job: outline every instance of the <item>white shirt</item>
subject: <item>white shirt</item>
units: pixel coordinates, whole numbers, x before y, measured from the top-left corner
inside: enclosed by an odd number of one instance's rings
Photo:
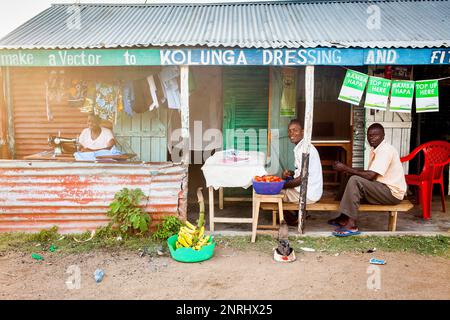
[[[91,135],[90,129],[88,128],[84,129],[80,135],[79,138],[79,142],[84,148],[88,148],[94,150],[103,149],[107,147],[110,140],[115,138],[111,130],[103,127],[101,127],[101,132],[99,136],[94,140],[92,140]]]
[[[309,170],[307,190],[307,199],[312,202],[316,202],[319,201],[323,193],[323,184],[322,167],[320,159],[319,154],[316,148],[311,144],[310,150],[309,163]],[[294,178],[301,176],[302,160],[302,150],[303,140],[301,140],[294,149],[295,163],[296,169],[294,174]],[[294,188],[300,193],[300,186]]]

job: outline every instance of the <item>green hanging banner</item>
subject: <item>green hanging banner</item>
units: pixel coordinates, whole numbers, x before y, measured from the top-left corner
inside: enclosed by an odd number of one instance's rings
[[[392,83],[391,96],[389,108],[390,111],[409,113],[411,113],[412,108],[412,104],[414,93],[414,87],[415,83],[414,81],[400,80],[393,80]]]
[[[368,83],[368,84],[364,107],[366,108],[380,110],[385,111],[387,107],[388,99],[390,91],[391,84],[391,80],[383,78],[377,77],[370,77]]]
[[[339,100],[355,105],[359,105],[368,79],[368,75],[358,72],[351,70],[347,70],[344,80],[338,99]]]
[[[435,112],[439,111],[438,86],[438,80],[425,80],[423,81],[416,81],[415,87],[416,91],[416,113],[429,112]]]

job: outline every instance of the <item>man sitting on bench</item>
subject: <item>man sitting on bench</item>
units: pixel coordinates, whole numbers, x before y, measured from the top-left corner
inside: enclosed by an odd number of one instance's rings
[[[304,131],[299,120],[293,118],[288,125],[288,135],[291,142],[296,145],[294,149],[295,163],[296,168],[295,172],[284,169],[283,178],[288,180],[284,185],[282,192],[284,193],[283,201],[299,203],[301,179],[302,157],[302,148]],[[318,151],[312,144],[310,148],[307,194],[307,204],[314,203],[320,200],[323,192],[323,185],[322,168]],[[292,212],[288,211],[284,213],[284,219],[288,225],[298,225],[298,212]]]
[[[351,175],[345,188],[339,208],[341,215],[338,217],[327,222],[338,227],[333,234],[336,236],[348,236],[360,233],[356,224],[358,211],[362,199],[371,204],[390,204],[395,205],[400,203],[405,194],[407,185],[406,184],[404,173],[397,150],[391,145],[384,140],[385,135],[383,125],[375,123],[368,128],[367,135],[367,139],[371,148],[371,152],[368,165],[368,170],[362,170],[351,168],[340,162],[336,161],[333,165],[334,170]]]

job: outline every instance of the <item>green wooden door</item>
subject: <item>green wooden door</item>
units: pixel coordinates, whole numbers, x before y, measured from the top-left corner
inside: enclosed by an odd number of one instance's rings
[[[282,95],[282,72],[281,68],[271,68],[271,91],[270,95],[271,99],[270,124],[271,135],[270,144],[270,165],[268,168],[269,173],[279,175],[283,169],[291,170],[295,170],[295,160],[293,150],[295,145],[291,143],[288,137],[288,125],[290,120],[297,116],[284,116],[280,115],[280,107]]]
[[[167,109],[159,107],[158,109],[139,114],[134,114],[132,118],[123,112],[118,115],[117,123],[113,127],[115,137],[119,144],[125,152],[133,153],[137,154],[137,159],[146,162],[163,162],[167,161]]]
[[[233,149],[259,151],[266,152],[267,146],[268,110],[269,82],[269,69],[266,67],[225,67],[223,70],[223,94],[224,104],[223,137],[224,149]]]

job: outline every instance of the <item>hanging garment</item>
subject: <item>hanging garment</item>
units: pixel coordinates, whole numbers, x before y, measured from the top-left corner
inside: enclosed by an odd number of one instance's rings
[[[102,119],[107,120],[111,122],[114,122],[116,111],[117,113],[117,93],[118,89],[115,85],[104,83],[96,83],[96,99],[94,109],[94,113]]]
[[[70,107],[75,107],[79,108],[83,106],[87,93],[87,84],[85,81],[79,80],[72,80],[68,89],[67,94],[67,100]]]
[[[46,99],[46,112],[48,121],[52,121],[53,119],[53,115],[51,111],[49,99],[49,86],[48,82],[45,83]]]
[[[94,113],[94,108],[96,96],[96,83],[95,83],[91,81],[87,83],[87,92],[82,106],[79,108],[82,113]]]
[[[147,79],[151,96],[152,100],[152,104],[149,106],[149,110],[152,111],[154,109],[159,107],[159,104],[156,92],[157,92],[157,90],[155,82],[153,75],[151,75],[147,77]]]
[[[178,82],[179,75],[180,75],[178,67],[174,66],[168,67],[163,67],[159,75],[165,96],[167,100],[168,104],[168,108],[173,109],[180,109],[181,105],[180,92]]]
[[[123,101],[123,93],[122,88],[119,84],[117,87],[117,113],[122,112],[124,108]]]
[[[147,79],[141,79],[133,81],[133,86],[134,90],[135,102],[133,106],[133,111],[137,113],[142,113],[146,111],[148,111],[149,107],[152,103],[152,98],[150,94],[149,85]]]
[[[126,81],[123,85],[122,91],[123,103],[123,109],[131,118],[133,115],[133,107],[135,103],[135,95],[134,91],[133,82],[131,81]]]
[[[53,70],[49,72],[48,81],[48,89],[49,103],[61,103],[65,97],[66,95],[66,82],[64,70]]]

